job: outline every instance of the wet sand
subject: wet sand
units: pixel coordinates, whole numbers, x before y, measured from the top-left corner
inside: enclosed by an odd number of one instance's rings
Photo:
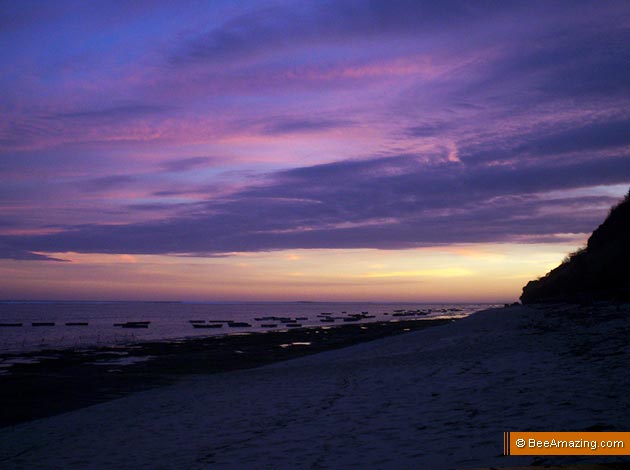
[[[18,355],[21,361],[34,363],[18,363],[11,366],[9,374],[0,376],[0,427],[54,415],[121,397],[133,392],[168,385],[187,375],[212,373],[251,368],[420,329],[443,324],[453,321],[437,319],[382,322],[272,331],[267,333],[250,333],[190,339],[178,341],[150,342],[120,346],[72,350],[50,350]],[[10,362],[16,355],[4,354],[0,358]]]
[[[539,308],[517,307],[487,310],[454,322],[256,367],[214,374],[172,375],[178,378],[172,385],[153,388],[85,408],[0,429],[0,464],[16,468],[197,468],[386,469],[417,468],[433,470],[546,468],[568,470],[627,470],[630,457],[560,456],[503,456],[503,431],[627,431],[629,425],[630,389],[628,333],[630,329],[630,307],[603,306],[587,307],[559,305]]]

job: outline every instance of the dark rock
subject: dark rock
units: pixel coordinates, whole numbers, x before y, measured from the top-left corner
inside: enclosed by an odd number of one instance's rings
[[[626,302],[630,301],[630,191],[621,202],[612,208],[607,218],[593,233],[589,238],[586,246],[566,258],[561,265],[554,269],[538,280],[530,281],[524,288],[520,299],[523,304],[556,302],[568,302],[584,304],[591,304],[597,301],[609,301]]]

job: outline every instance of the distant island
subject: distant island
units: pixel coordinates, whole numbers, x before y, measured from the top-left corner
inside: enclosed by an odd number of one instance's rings
[[[630,191],[622,201],[613,207],[605,221],[591,234],[585,247],[567,256],[561,265],[557,267],[538,280],[530,281],[524,288],[520,298],[523,304],[559,302],[586,303],[597,301],[609,301],[626,302],[630,300]]]

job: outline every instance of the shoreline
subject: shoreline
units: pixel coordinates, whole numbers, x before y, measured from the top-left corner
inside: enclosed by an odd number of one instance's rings
[[[44,350],[18,354],[0,354],[0,358],[9,361],[16,356],[19,360],[11,366],[8,374],[0,375],[0,400],[3,404],[0,414],[0,428],[52,416],[125,396],[132,393],[173,384],[184,377],[199,374],[211,374],[252,368],[388,337],[457,321],[452,319],[421,319],[314,327],[264,332],[241,333],[174,340],[138,342],[125,345],[74,349]]]
[[[474,312],[497,306],[476,304],[394,304],[344,303],[298,304],[292,303],[276,304],[230,304],[210,306],[203,304],[137,304],[123,303],[72,305],[62,303],[22,305],[15,307],[0,304],[0,354],[0,376],[3,371],[2,355],[38,352],[47,349],[81,349],[138,343],[186,340],[214,335],[276,331],[289,328],[305,327],[332,326],[354,323],[364,324],[384,321],[414,319],[461,318]]]
[[[168,386],[143,391],[81,409],[0,429],[0,461],[24,469],[45,461],[43,468],[90,466],[106,468],[153,468],[158,461],[168,468],[428,468],[435,470],[507,468],[627,469],[630,457],[556,456],[503,456],[503,431],[627,431],[630,421],[623,411],[630,406],[628,366],[630,359],[627,337],[630,326],[629,304],[620,309],[610,305],[596,306],[553,305],[501,308],[481,311],[438,328],[428,328],[366,342],[229,373],[186,375]]]

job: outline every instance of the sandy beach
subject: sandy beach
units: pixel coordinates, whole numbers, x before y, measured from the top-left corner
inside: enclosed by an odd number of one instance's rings
[[[4,1],[0,10],[1,69],[0,120],[0,470],[259,470],[630,470],[630,0],[511,1],[399,0],[80,1]]]
[[[0,353],[0,402],[4,405],[0,410],[0,428],[77,409],[118,398],[134,392],[171,384],[186,376],[246,369],[364,342],[448,323],[452,319],[411,319],[407,320],[349,324],[303,328],[280,329],[269,332],[240,333],[205,337],[120,344],[87,348],[53,349],[20,354]]]
[[[628,430],[629,378],[627,371],[630,355],[627,339],[630,317],[613,306],[585,307],[558,306],[536,309],[521,306],[484,311],[453,323],[256,368],[217,374],[190,376],[170,386],[136,393],[105,403],[0,430],[0,464],[8,468],[71,468],[83,467],[116,468],[422,468],[435,469],[497,467],[550,464],[601,463],[585,457],[503,457],[502,438],[503,431]]]

